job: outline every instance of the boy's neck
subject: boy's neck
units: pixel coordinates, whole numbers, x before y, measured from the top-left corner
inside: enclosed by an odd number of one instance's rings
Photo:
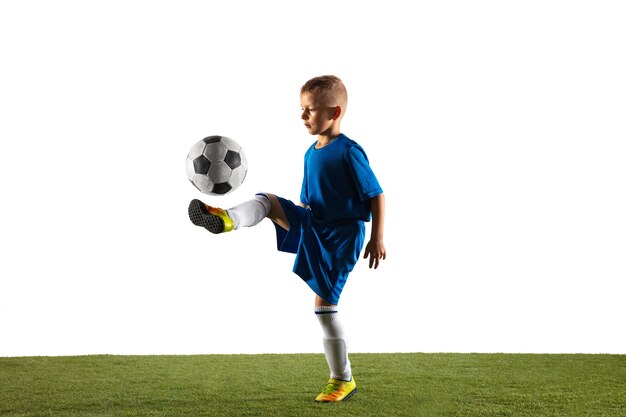
[[[319,135],[317,136],[318,140],[316,145],[315,146],[316,149],[318,149],[326,146],[335,139],[341,135],[340,131],[338,130],[337,130],[332,132],[333,133]]]

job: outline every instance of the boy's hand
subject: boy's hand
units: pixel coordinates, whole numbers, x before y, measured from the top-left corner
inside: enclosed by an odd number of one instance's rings
[[[369,268],[377,269],[379,265],[380,260],[386,259],[386,252],[383,241],[378,239],[371,239],[366,246],[364,255],[364,259],[370,258],[369,261]]]

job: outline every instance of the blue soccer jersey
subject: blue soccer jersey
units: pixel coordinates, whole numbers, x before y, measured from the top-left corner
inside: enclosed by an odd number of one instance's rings
[[[300,198],[302,203],[310,207],[314,218],[319,221],[331,223],[357,220],[370,221],[370,199],[382,193],[382,189],[370,167],[367,156],[361,146],[343,134],[321,149],[315,149],[315,143],[305,152],[304,165],[304,176]]]
[[[276,224],[278,249],[282,251],[296,253],[293,271],[305,281],[313,291],[323,299],[333,304],[337,304],[347,278],[357,262],[364,243],[365,235],[364,221],[370,221],[371,213],[370,199],[383,192],[369,165],[365,152],[359,145],[342,134],[324,147],[316,150],[313,144],[306,153],[304,175],[301,193],[301,202],[307,205],[308,209],[297,206],[292,202],[278,197],[289,222],[289,230],[283,229]]]

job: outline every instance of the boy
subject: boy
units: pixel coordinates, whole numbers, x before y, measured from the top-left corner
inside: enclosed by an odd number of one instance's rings
[[[317,141],[306,151],[304,164],[305,170],[299,205],[270,193],[259,193],[251,200],[227,210],[212,207],[193,199],[189,206],[189,217],[194,224],[205,228],[213,233],[221,233],[258,224],[265,216],[274,222],[279,250],[296,254],[293,271],[303,279],[316,294],[315,311],[324,332],[323,343],[331,379],[316,401],[323,402],[343,401],[356,393],[356,383],[352,376],[345,335],[339,320],[337,306],[341,292],[349,274],[357,261],[365,239],[365,222],[372,219],[371,239],[365,248],[364,258],[369,258],[369,267],[377,268],[386,255],[383,239],[384,219],[384,195],[370,167],[365,153],[359,145],[341,133],[340,124],[347,105],[347,92],[341,80],[334,76],[320,76],[307,81],[301,89],[302,120],[309,133],[317,136]]]

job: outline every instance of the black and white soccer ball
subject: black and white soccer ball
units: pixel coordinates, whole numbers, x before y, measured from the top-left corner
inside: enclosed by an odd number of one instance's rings
[[[213,135],[200,140],[191,147],[186,160],[186,170],[189,181],[202,193],[213,195],[224,195],[234,190],[242,184],[246,176],[248,165],[245,154],[241,146],[234,140],[225,136]]]

